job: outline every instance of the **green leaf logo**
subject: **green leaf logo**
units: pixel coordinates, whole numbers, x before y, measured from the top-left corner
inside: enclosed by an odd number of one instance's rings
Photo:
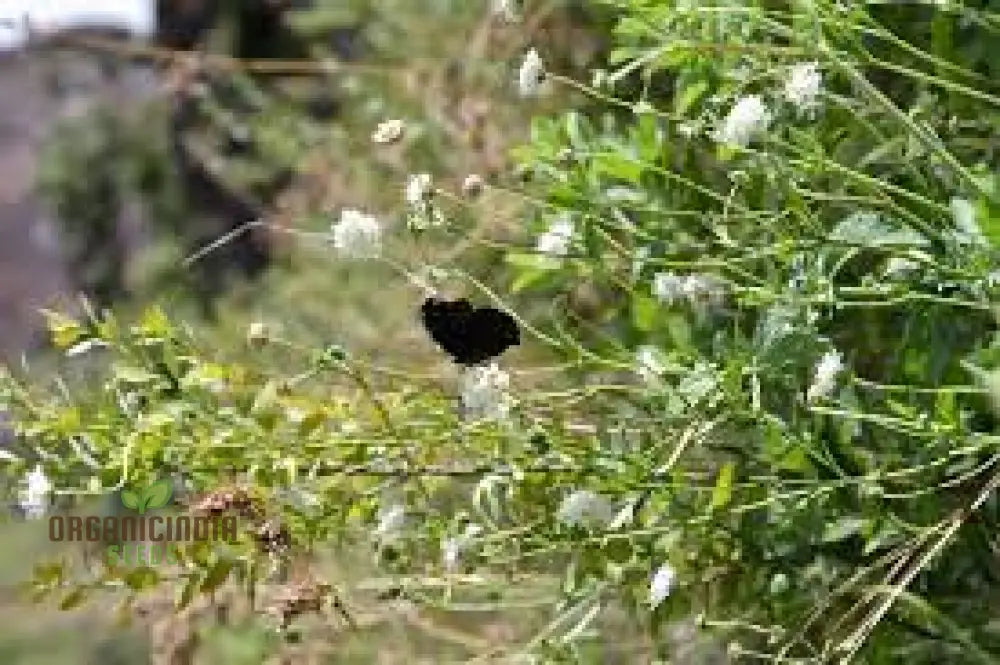
[[[170,479],[164,479],[153,483],[138,493],[128,490],[121,490],[121,498],[124,506],[143,514],[148,510],[161,508],[167,505],[172,495],[173,487]]]
[[[127,508],[134,510],[140,510],[139,501],[139,497],[135,492],[125,489],[123,489],[120,494],[123,505]]]

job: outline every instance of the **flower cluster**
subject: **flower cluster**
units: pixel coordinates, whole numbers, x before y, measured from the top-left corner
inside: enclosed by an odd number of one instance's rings
[[[580,526],[587,527],[604,526],[611,522],[614,517],[614,512],[611,504],[606,498],[588,490],[577,490],[565,497],[558,510],[557,516],[559,521],[569,526]]]
[[[637,348],[636,357],[637,372],[642,379],[648,383],[654,383],[666,368],[663,358],[662,351],[657,347],[650,345],[644,345]]]
[[[246,487],[238,486],[224,488],[208,493],[189,505],[190,512],[195,515],[211,517],[219,517],[227,513],[232,513],[249,522],[248,529],[250,536],[257,545],[260,552],[275,556],[285,556],[293,545],[291,534],[288,527],[275,518],[268,518],[262,499],[252,494]]]
[[[719,143],[739,147],[746,147],[755,138],[763,134],[768,130],[773,117],[764,100],[760,95],[746,95],[736,101],[716,131],[715,138]],[[822,85],[822,76],[817,62],[805,62],[796,64],[790,68],[782,90],[783,97],[800,112],[812,111],[817,107]]]
[[[543,61],[536,50],[532,48],[527,53],[519,70],[518,77],[518,88],[519,92],[522,97],[531,97],[537,95],[545,78],[545,69]]]
[[[542,253],[554,256],[564,256],[568,253],[575,231],[575,226],[568,214],[563,214],[552,221],[547,231],[537,238],[536,250]]]
[[[491,11],[494,16],[506,22],[512,23],[518,20],[518,12],[516,0],[492,0],[491,5]]]
[[[716,140],[724,144],[743,147],[747,146],[754,137],[765,132],[771,123],[771,114],[760,96],[750,95],[738,100],[723,121],[722,126],[716,133]]]
[[[955,239],[959,244],[983,247],[988,243],[977,221],[975,209],[971,202],[964,198],[954,197],[950,203],[950,207],[956,228]]]
[[[405,190],[405,199],[410,211],[408,219],[408,226],[414,230],[424,230],[431,226],[439,226],[443,224],[443,216],[438,208],[433,203],[434,191],[432,177],[429,173],[420,173],[409,176]]]
[[[373,143],[384,145],[395,143],[401,139],[405,131],[406,126],[403,120],[396,119],[392,119],[383,122],[378,125],[371,137]]]
[[[651,607],[655,608],[661,604],[671,593],[675,584],[676,578],[676,574],[673,568],[668,564],[663,564],[657,570],[652,577],[649,591]]]
[[[405,527],[406,519],[406,514],[405,507],[397,503],[384,508],[379,515],[379,520],[374,533],[375,538],[383,542],[389,542],[398,538]]]
[[[807,392],[807,401],[812,402],[829,396],[835,390],[837,376],[843,371],[844,367],[842,356],[837,350],[830,350],[822,356],[815,369],[814,379]]]
[[[818,63],[814,62],[798,63],[790,69],[784,88],[784,96],[792,104],[802,112],[816,107],[818,103],[817,99],[821,90],[822,76],[818,69]]]
[[[508,373],[503,370],[495,363],[482,366],[474,366],[467,369],[462,379],[462,403],[467,416],[472,419],[499,420],[504,420],[509,413],[512,399],[509,393],[510,378]]]
[[[259,550],[263,553],[278,557],[283,557],[289,553],[294,543],[289,528],[277,519],[267,519],[253,526],[253,536]]]
[[[662,272],[656,274],[653,279],[652,290],[653,295],[662,302],[668,305],[683,299],[694,305],[710,304],[716,306],[724,295],[723,283],[717,278],[711,275],[693,274],[685,276],[678,275],[671,272]]]
[[[27,519],[41,519],[47,512],[53,487],[51,482],[40,465],[36,465],[32,471],[25,476],[24,487],[20,495],[20,505]]]
[[[460,535],[444,539],[442,543],[442,558],[445,569],[449,572],[454,572],[458,568],[462,555],[469,550],[475,540],[483,531],[482,527],[476,524],[468,524],[465,529]]]
[[[190,509],[194,514],[215,517],[231,512],[244,519],[255,521],[263,519],[265,512],[262,501],[257,497],[253,496],[246,487],[230,487],[213,491],[205,495],[199,500],[191,505]]]
[[[485,188],[485,183],[482,177],[477,174],[469,174],[464,179],[461,187],[463,195],[471,199],[475,199],[482,193]]]
[[[347,208],[342,211],[339,221],[331,227],[333,245],[343,256],[360,259],[377,257],[381,250],[381,228],[376,218],[355,209]]]
[[[313,579],[309,579],[295,583],[290,584],[279,589],[265,611],[277,621],[281,630],[285,630],[295,618],[307,613],[320,613],[332,591],[332,586],[324,581]]]

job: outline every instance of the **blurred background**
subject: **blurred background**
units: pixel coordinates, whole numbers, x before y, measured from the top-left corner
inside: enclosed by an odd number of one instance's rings
[[[152,37],[155,24],[155,2],[109,2],[105,3],[65,2],[7,2],[0,3],[0,172],[0,248],[0,350],[7,361],[38,345],[39,308],[71,294],[78,287],[108,289],[117,263],[120,268],[127,247],[136,248],[140,220],[118,210],[103,238],[91,240],[91,247],[69,248],[73,219],[61,217],[62,211],[46,203],[38,187],[47,141],[60,125],[83,122],[96,105],[135,106],[154,93],[154,83],[148,68],[129,66],[121,67],[101,59],[54,59],[39,51],[39,42],[71,34],[128,35],[140,40]],[[109,266],[87,266],[88,262],[110,261]]]

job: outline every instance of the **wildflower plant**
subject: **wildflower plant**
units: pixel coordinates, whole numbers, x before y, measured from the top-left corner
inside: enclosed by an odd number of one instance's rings
[[[531,118],[530,140],[513,152],[518,177],[468,183],[468,170],[450,175],[461,195],[447,196],[446,175],[407,163],[393,189],[410,213],[432,209],[449,221],[449,234],[504,193],[518,202],[519,222],[482,240],[479,275],[451,253],[448,275],[476,295],[515,312],[529,353],[454,372],[397,374],[338,345],[292,353],[273,363],[223,361],[155,309],[131,328],[106,317],[87,323],[53,317],[53,341],[65,351],[94,339],[111,355],[101,391],[86,408],[36,396],[9,376],[0,395],[19,419],[18,435],[61,461],[47,470],[55,484],[88,475],[107,488],[128,468],[146,482],[164,465],[187,470],[206,487],[231,464],[252,469],[254,484],[278,498],[289,483],[317,498],[310,506],[283,506],[289,543],[365,542],[404,593],[437,608],[467,609],[471,598],[523,604],[524,587],[550,604],[556,615],[501,649],[507,654],[581,663],[596,648],[639,663],[677,655],[665,629],[687,620],[739,662],[993,662],[999,657],[996,552],[1000,452],[997,425],[998,166],[988,133],[999,118],[995,61],[959,46],[961,37],[987,40],[996,17],[983,9],[831,2],[773,4],[607,1],[614,43],[596,78],[558,62],[538,38],[495,79],[527,109],[550,83],[568,109]],[[366,258],[401,272],[411,269],[385,254],[388,225],[348,207],[331,229],[331,261]],[[250,558],[192,559],[189,584],[203,590]],[[635,657],[602,622],[625,616]],[[271,332],[255,353],[304,350]],[[65,442],[86,436],[96,472]],[[402,125],[376,130],[377,145],[403,140]],[[406,240],[435,243],[410,223]],[[360,602],[366,587],[357,583],[346,596]]]
[[[985,662],[999,653],[987,627],[991,619],[962,595],[988,593],[987,572],[963,579],[987,554],[973,534],[996,500],[995,422],[982,364],[994,356],[991,273],[996,260],[996,159],[972,138],[983,126],[973,116],[998,118],[995,100],[953,85],[959,77],[975,77],[976,57],[948,50],[943,34],[973,34],[969,14],[939,10],[919,21],[907,9],[836,3],[795,5],[786,13],[754,4],[622,3],[614,58],[600,86],[574,85],[597,109],[535,120],[532,143],[517,152],[535,174],[531,194],[551,213],[577,218],[583,254],[561,267],[509,257],[526,292],[557,292],[578,274],[594,276],[620,295],[605,302],[600,327],[587,320],[572,331],[589,352],[590,381],[610,366],[630,365],[649,418],[641,427],[672,443],[646,449],[646,490],[629,526],[603,543],[627,540],[628,561],[644,563],[645,596],[676,618],[699,611],[736,657],[797,658],[803,662],[904,657],[931,663],[939,655]],[[615,481],[591,479],[591,489],[624,501],[630,496],[621,471]],[[685,550],[684,567],[647,577],[679,544]],[[942,31],[928,44],[917,27],[931,23]],[[947,72],[929,64],[947,52]],[[582,352],[567,343],[566,357],[579,359]],[[576,160],[568,167],[561,156],[569,148]]]

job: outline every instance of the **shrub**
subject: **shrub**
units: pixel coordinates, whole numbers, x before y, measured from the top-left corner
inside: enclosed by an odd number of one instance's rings
[[[673,3],[632,0],[607,4],[615,15],[610,61],[589,81],[556,72],[543,44],[511,78],[526,98],[563,85],[587,102],[531,120],[531,141],[516,150],[521,183],[494,180],[485,194],[520,197],[523,226],[490,229],[476,263],[421,274],[394,258],[388,266],[432,283],[450,277],[514,312],[530,345],[522,371],[469,370],[465,405],[504,401],[486,420],[466,420],[450,380],[391,374],[351,347],[310,351],[255,327],[251,339],[274,357],[220,364],[155,310],[131,330],[102,318],[88,325],[55,319],[54,333],[66,349],[98,339],[116,359],[95,401],[69,408],[11,385],[5,399],[20,416],[20,435],[53,451],[75,436],[89,439],[101,486],[115,483],[124,461],[121,441],[138,478],[175,468],[190,475],[197,489],[209,490],[227,467],[253,469],[248,480],[278,502],[296,543],[375,543],[379,562],[399,580],[384,591],[445,609],[486,598],[510,610],[528,594],[551,598],[554,614],[543,628],[505,646],[505,654],[533,653],[553,662],[594,659],[594,648],[628,658],[669,656],[668,625],[688,619],[740,660],[992,662],[1000,652],[995,629],[997,484],[994,311],[997,227],[996,159],[983,129],[996,120],[996,88],[983,73],[985,55],[965,45],[991,39],[992,13],[974,8],[895,9],[840,3]],[[462,235],[466,203],[433,173],[411,189],[409,234],[432,247]],[[76,461],[64,450],[48,471],[67,475]],[[220,581],[218,558],[189,579]],[[291,491],[287,466],[318,471],[295,478]]]

